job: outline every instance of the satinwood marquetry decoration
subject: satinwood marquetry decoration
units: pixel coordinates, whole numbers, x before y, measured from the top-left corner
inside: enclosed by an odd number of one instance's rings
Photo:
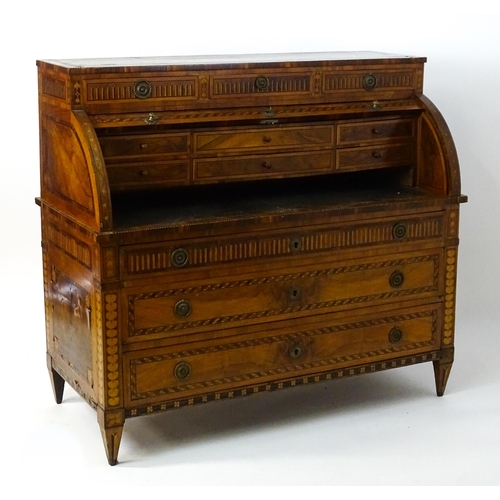
[[[443,395],[453,362],[460,203],[467,201],[461,193],[458,158],[450,131],[435,105],[423,95],[424,58],[370,52],[340,53],[38,61],[40,121],[42,242],[48,367],[56,401],[61,402],[66,381],[95,409],[109,464],[116,465],[125,419],[205,403],[433,361],[437,395]]]

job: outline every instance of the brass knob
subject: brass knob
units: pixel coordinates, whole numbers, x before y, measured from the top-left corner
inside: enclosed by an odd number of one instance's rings
[[[299,345],[294,345],[289,351],[289,356],[293,359],[297,359],[302,356],[303,352],[304,352],[302,347]]]
[[[390,330],[389,335],[389,341],[392,343],[397,343],[401,341],[403,336],[403,332],[399,327],[395,327]]]
[[[145,99],[151,97],[152,92],[152,88],[151,84],[147,81],[143,80],[138,82],[134,85],[133,90],[135,96],[140,99]]]
[[[373,152],[372,153],[372,157],[376,158],[377,159],[381,158],[382,156],[382,155],[379,151],[375,151]]]
[[[148,144],[146,143],[142,143],[140,147],[142,148],[140,149],[146,150],[144,149],[148,149]]]
[[[268,90],[270,83],[268,78],[264,76],[258,76],[255,81],[255,87],[260,90]]]
[[[180,300],[175,304],[174,308],[174,312],[178,317],[182,317],[182,318],[186,317],[190,314],[191,310],[191,306],[188,300]]]
[[[188,378],[191,372],[191,368],[189,364],[185,362],[179,362],[174,368],[174,373],[175,377],[182,380]]]
[[[374,90],[376,88],[377,84],[377,79],[375,75],[371,74],[367,74],[363,77],[362,84],[365,90],[370,91]]]
[[[266,136],[263,137],[263,142],[268,143],[272,142],[272,137]]]
[[[398,223],[393,226],[392,233],[394,238],[397,239],[402,239],[406,236],[407,232],[407,228],[406,224],[402,223]]]
[[[300,287],[296,286],[293,286],[289,289],[288,294],[288,295],[291,300],[295,300],[299,299],[301,295],[301,291]]]
[[[402,272],[398,271],[394,271],[391,275],[389,279],[389,282],[390,286],[395,288],[399,287],[403,284],[404,280],[404,276]]]
[[[144,177],[145,177],[149,175],[148,171],[144,170],[140,172],[140,175]]]
[[[149,125],[154,125],[156,124],[158,120],[158,116],[153,113],[149,113],[148,117],[145,120],[145,122]]]
[[[372,131],[373,134],[376,135],[380,135],[381,133],[379,129],[375,128],[373,128]]]
[[[270,169],[272,168],[272,164],[266,161],[262,163],[262,167],[269,170]]]
[[[171,254],[171,262],[174,267],[178,267],[179,268],[185,266],[188,262],[189,258],[189,254],[186,250],[182,248],[179,248],[174,250]]]

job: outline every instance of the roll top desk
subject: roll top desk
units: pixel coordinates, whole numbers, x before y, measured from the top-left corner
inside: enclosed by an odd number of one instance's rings
[[[432,361],[438,394],[442,396],[453,361],[459,205],[467,199],[461,195],[458,159],[449,129],[436,107],[423,94],[424,58],[368,52],[270,55],[39,61],[41,191],[40,195],[48,367],[57,403],[61,402],[66,381],[96,410],[109,463],[115,465],[125,419],[186,406]]]

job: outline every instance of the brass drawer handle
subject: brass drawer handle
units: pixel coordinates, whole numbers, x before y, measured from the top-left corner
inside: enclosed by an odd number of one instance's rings
[[[395,327],[390,330],[389,335],[389,341],[392,343],[397,343],[401,341],[403,336],[403,332],[399,327]]]
[[[271,143],[272,141],[272,137],[266,136],[263,137],[263,142],[267,143]]]
[[[406,224],[402,223],[398,223],[393,226],[392,233],[394,238],[397,239],[404,239],[407,233],[407,228]]]
[[[266,161],[262,163],[262,167],[269,170],[272,168],[272,163]]]
[[[135,96],[140,99],[146,99],[150,97],[151,97],[152,92],[152,88],[151,84],[147,81],[143,80],[138,82],[134,85],[133,90]]]
[[[188,252],[184,249],[183,248],[179,248],[174,250],[171,254],[171,262],[173,266],[178,268],[183,267],[187,264],[189,260],[189,256]]]
[[[191,310],[191,306],[188,300],[181,300],[176,303],[174,307],[174,311],[175,315],[182,318],[186,317],[190,314]]]
[[[402,272],[398,271],[394,271],[391,275],[389,279],[389,283],[391,287],[396,288],[401,287],[404,281],[404,276]]]
[[[140,172],[140,175],[144,177],[147,177],[149,175],[148,171],[144,170]]]
[[[303,352],[304,352],[302,347],[299,345],[294,345],[289,351],[289,356],[293,359],[297,359],[302,356]]]
[[[362,84],[365,90],[370,91],[374,90],[376,87],[378,82],[376,76],[372,74],[367,74],[363,77]]]
[[[174,368],[174,374],[177,379],[184,379],[188,378],[191,372],[191,368],[189,364],[185,362],[179,362]]]
[[[373,134],[376,135],[381,135],[381,131],[379,129],[375,128],[373,128],[372,131]]]
[[[260,90],[268,90],[270,83],[268,78],[264,76],[260,75],[262,76],[258,76],[255,81],[255,87]]]
[[[372,153],[372,157],[377,158],[375,159],[379,159],[383,156],[382,155],[379,151],[375,151],[373,152]]]

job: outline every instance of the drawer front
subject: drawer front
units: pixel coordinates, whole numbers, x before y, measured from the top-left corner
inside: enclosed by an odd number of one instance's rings
[[[320,146],[327,147],[332,145],[333,141],[333,127],[329,126],[309,126],[311,127],[283,128],[267,128],[233,131],[202,133],[195,134],[194,144],[196,152],[201,153],[233,152],[257,150],[266,150],[283,149],[304,146]]]
[[[350,122],[340,123],[337,128],[337,143],[340,146],[357,145],[369,144],[387,141],[392,141],[407,140],[412,138],[414,134],[415,122],[411,119],[395,119],[393,120],[382,120],[362,122]]]
[[[187,154],[188,150],[189,138],[188,134],[157,134],[153,135],[101,137],[100,142],[104,158],[116,158],[134,156],[141,157],[153,155]]]
[[[130,163],[108,166],[107,171],[109,183],[112,189],[126,189],[151,185],[188,184],[188,162],[178,161],[180,162]]]
[[[321,322],[310,323],[298,322],[292,327],[283,328],[278,325],[267,337],[244,338],[230,343],[219,343],[193,348],[187,345],[183,350],[159,349],[124,354],[125,378],[131,382],[126,390],[127,405],[138,405],[211,392],[251,386],[278,380],[283,380],[366,364],[400,356],[407,356],[430,351],[437,347],[440,318],[440,308],[434,304],[423,307],[393,311],[340,320],[331,315],[323,316]]]
[[[362,170],[395,166],[410,166],[413,162],[413,156],[414,146],[412,142],[407,144],[393,145],[379,145],[371,147],[351,148],[337,150],[337,169],[347,171]]]
[[[269,95],[286,97],[303,96],[313,93],[312,76],[312,72],[294,72],[290,71],[283,73],[263,69],[262,71],[236,75],[229,72],[220,71],[217,75],[213,74],[210,78],[211,92],[211,98],[216,99],[233,98],[236,96],[257,98],[261,95],[264,99]]]
[[[339,251],[377,245],[430,241],[443,238],[444,222],[442,213],[424,215],[387,218],[373,222],[343,223],[321,228],[294,230],[258,237],[245,236],[220,238],[195,242],[191,240],[184,242],[126,246],[121,251],[121,275],[123,279],[173,273],[178,274],[190,269],[207,268],[235,263],[240,265],[266,263],[273,261],[280,261],[284,258],[295,258],[322,253],[327,256]]]
[[[213,158],[194,161],[194,182],[230,181],[236,179],[252,179],[275,178],[290,176],[305,175],[315,173],[325,173],[331,171],[333,158],[331,152],[321,153],[275,154],[269,155],[249,156],[226,159]]]
[[[304,316],[357,307],[361,304],[369,305],[409,298],[435,297],[439,291],[439,275],[441,251],[427,254],[413,254],[400,258],[352,261],[348,263],[322,264],[305,268],[291,268],[288,273],[240,275],[226,281],[210,282],[197,281],[172,288],[130,291],[124,292],[128,313],[128,332],[129,340],[178,336],[216,328],[220,335],[222,329],[241,324],[263,323],[291,316]]]

